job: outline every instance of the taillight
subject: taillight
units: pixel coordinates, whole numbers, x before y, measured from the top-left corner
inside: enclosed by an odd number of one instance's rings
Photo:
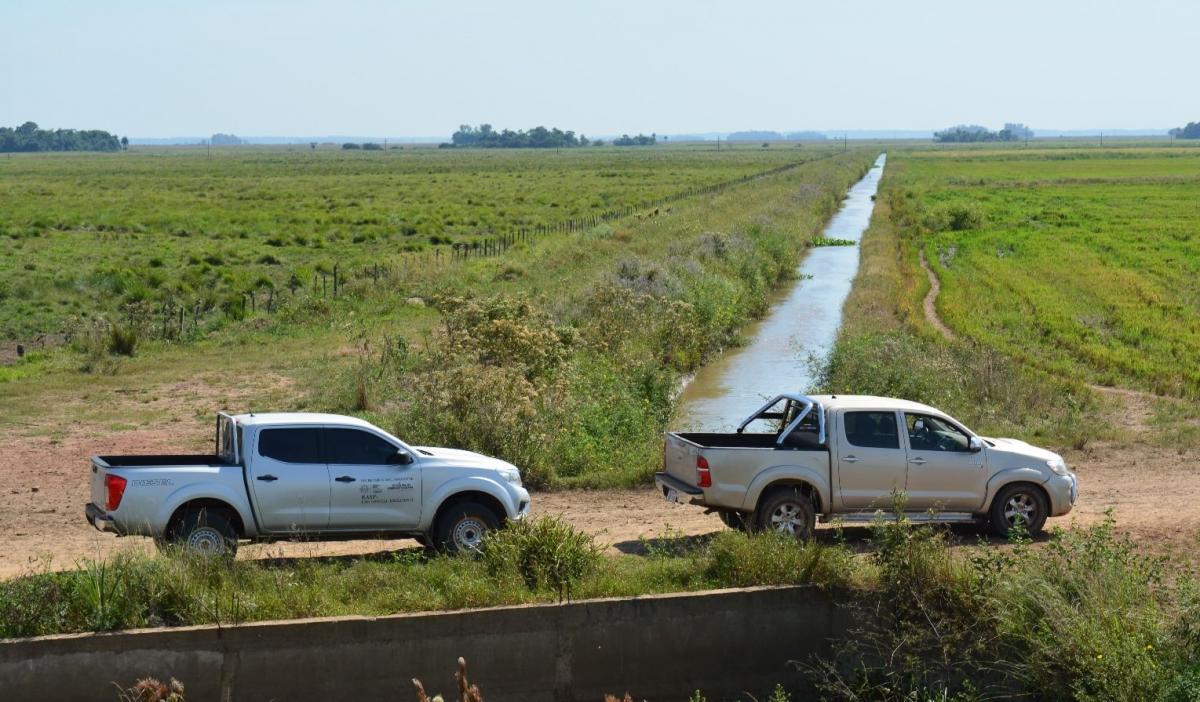
[[[697,456],[696,466],[697,474],[697,483],[698,487],[705,488],[712,486],[712,478],[708,462],[703,456]]]
[[[105,479],[105,484],[107,499],[105,506],[106,511],[115,511],[120,505],[127,482],[123,477],[111,474],[106,474]]]

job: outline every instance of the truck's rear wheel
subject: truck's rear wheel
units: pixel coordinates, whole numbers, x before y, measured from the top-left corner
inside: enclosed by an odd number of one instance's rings
[[[758,528],[762,531],[771,531],[790,536],[798,540],[806,540],[812,537],[815,530],[816,516],[815,507],[811,498],[796,488],[782,488],[773,491],[761,502],[757,514]]]
[[[232,558],[236,553],[238,545],[238,534],[229,515],[220,510],[201,509],[185,513],[175,526],[169,537],[170,543],[187,554],[196,556]]]
[[[490,508],[475,502],[460,502],[449,507],[438,517],[433,534],[433,546],[439,550],[446,552],[476,552],[482,547],[484,539],[488,533],[500,527],[500,519]]]
[[[1046,497],[1040,489],[1030,484],[1019,483],[1002,488],[994,497],[989,515],[990,526],[994,534],[1001,537],[1007,537],[1012,529],[1021,523],[1030,535],[1041,533],[1048,515],[1048,509]]]

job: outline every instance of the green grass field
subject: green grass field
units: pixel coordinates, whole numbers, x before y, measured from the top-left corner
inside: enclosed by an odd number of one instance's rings
[[[1127,144],[1114,148],[1089,147],[908,149],[892,152],[872,227],[863,243],[863,263],[848,302],[842,332],[823,380],[829,390],[879,393],[923,399],[957,414],[983,431],[1079,448],[1096,439],[1115,437],[1125,423],[1087,385],[1107,385],[1151,392],[1167,397],[1152,404],[1156,439],[1181,449],[1195,445],[1194,411],[1174,398],[1193,399],[1200,389],[1200,149]],[[930,288],[918,257],[922,252],[942,284],[935,311],[958,337],[947,342],[928,323],[921,305]]]
[[[134,303],[223,306],[244,293],[300,284],[311,285],[314,273],[388,263],[404,252],[439,249],[449,256],[451,246],[617,210],[829,154],[831,147],[787,148],[716,150],[700,147],[617,149],[447,151],[424,149],[354,152],[279,148],[218,150],[147,148],[116,154],[25,154],[0,159],[0,340],[27,340],[39,334],[69,331],[99,314],[111,315]]]
[[[938,311],[952,328],[972,339],[1044,369],[1102,384],[1131,387],[1188,398],[1200,395],[1200,201],[1200,150],[1137,149],[1119,152],[996,152],[915,154],[899,161],[893,176],[902,216],[923,233],[922,247],[943,282]]]
[[[164,213],[154,231],[90,231],[78,227],[7,239],[3,265],[21,272],[27,282],[0,301],[0,316],[32,330],[66,319],[76,331],[69,346],[0,367],[0,398],[11,410],[0,425],[41,424],[63,405],[106,426],[127,426],[145,410],[120,398],[158,393],[158,383],[213,376],[218,363],[232,370],[215,387],[238,388],[266,373],[295,380],[286,394],[270,389],[240,402],[261,401],[280,409],[309,409],[365,415],[410,442],[460,446],[513,460],[533,486],[609,486],[642,483],[655,468],[680,377],[737,340],[740,327],[766,310],[770,292],[791,278],[806,245],[878,153],[873,149],[739,149],[731,152],[674,147],[580,152],[421,152],[354,154],[254,150],[207,159],[199,152],[155,151],[122,162],[102,156],[13,160],[14,167],[65,169],[45,177],[41,189],[67,189],[114,164],[133,169],[118,203],[94,207],[100,218],[149,208]],[[303,181],[305,166],[326,169],[330,188],[347,179],[379,217],[392,210],[390,179],[438,180],[425,186],[433,207],[450,210],[490,192],[488,209],[509,214],[512,225],[551,220],[558,202],[584,202],[572,215],[689,191],[771,171],[770,175],[583,226],[520,240],[498,256],[455,258],[447,245],[405,252],[403,232],[359,243],[348,233],[280,247],[269,245],[288,217],[320,229],[292,204],[322,197],[319,183]],[[240,210],[186,195],[194,205],[160,204],[180,196],[189,169],[205,171],[204,184],[223,183],[229,200],[240,190],[256,194],[253,206]],[[41,200],[45,208],[87,212],[95,187]],[[242,237],[204,223],[260,214],[272,223]],[[301,270],[299,285],[268,281],[248,299],[246,277],[267,275],[271,269]],[[342,273],[336,297],[328,277],[307,274],[336,264]],[[40,197],[18,196],[27,223]],[[220,260],[192,260],[190,250],[216,252]],[[163,279],[150,291],[141,288],[147,274]],[[25,178],[11,178],[9,188],[34,188]],[[281,258],[279,264],[258,262],[264,251]],[[375,173],[355,183],[354,169]],[[121,266],[116,278],[95,272]],[[132,288],[112,287],[129,275]],[[197,303],[173,306],[180,296]]]

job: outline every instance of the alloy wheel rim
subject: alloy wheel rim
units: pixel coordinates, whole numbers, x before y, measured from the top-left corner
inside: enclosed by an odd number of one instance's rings
[[[1020,523],[1030,523],[1037,508],[1032,496],[1026,493],[1017,493],[1009,498],[1005,505],[1005,518],[1010,525],[1014,526]]]
[[[795,536],[804,532],[806,527],[800,506],[794,503],[785,503],[778,506],[772,514],[771,519],[772,528],[778,533]]]

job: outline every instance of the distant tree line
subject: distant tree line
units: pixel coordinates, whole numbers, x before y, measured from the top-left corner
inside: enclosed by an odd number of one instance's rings
[[[587,137],[570,130],[564,131],[557,128],[548,129],[540,125],[527,131],[505,129],[497,132],[491,124],[481,124],[478,128],[463,124],[452,136],[450,143],[441,144],[441,148],[570,148],[587,146],[592,143]]]
[[[827,139],[826,135],[820,132],[808,131],[784,133],[773,131],[741,131],[731,133],[725,138],[729,141],[817,141]]]
[[[100,130],[84,130],[64,129],[46,130],[40,129],[36,123],[29,121],[16,128],[0,127],[0,152],[88,151],[119,151],[127,142],[106,131]]]
[[[1189,139],[1200,139],[1200,122],[1190,122],[1182,128],[1176,128],[1169,130],[1169,135],[1176,138]]]
[[[212,146],[222,146],[243,145],[247,143],[245,140],[232,134],[217,133],[217,134],[212,135],[210,142]]]
[[[342,144],[342,150],[367,150],[371,151],[376,150],[383,150],[383,146],[381,144],[373,142],[357,143],[350,142]],[[311,148],[315,149],[316,147],[315,143],[313,143]]]
[[[613,146],[641,146],[654,145],[657,141],[656,133],[652,133],[649,137],[640,133],[634,137],[624,134],[620,137],[613,140]]]
[[[941,143],[993,142],[1002,141],[1016,141],[1033,137],[1033,130],[1021,123],[1006,123],[1003,129],[996,131],[991,131],[981,125],[957,125],[934,134],[934,141]]]

